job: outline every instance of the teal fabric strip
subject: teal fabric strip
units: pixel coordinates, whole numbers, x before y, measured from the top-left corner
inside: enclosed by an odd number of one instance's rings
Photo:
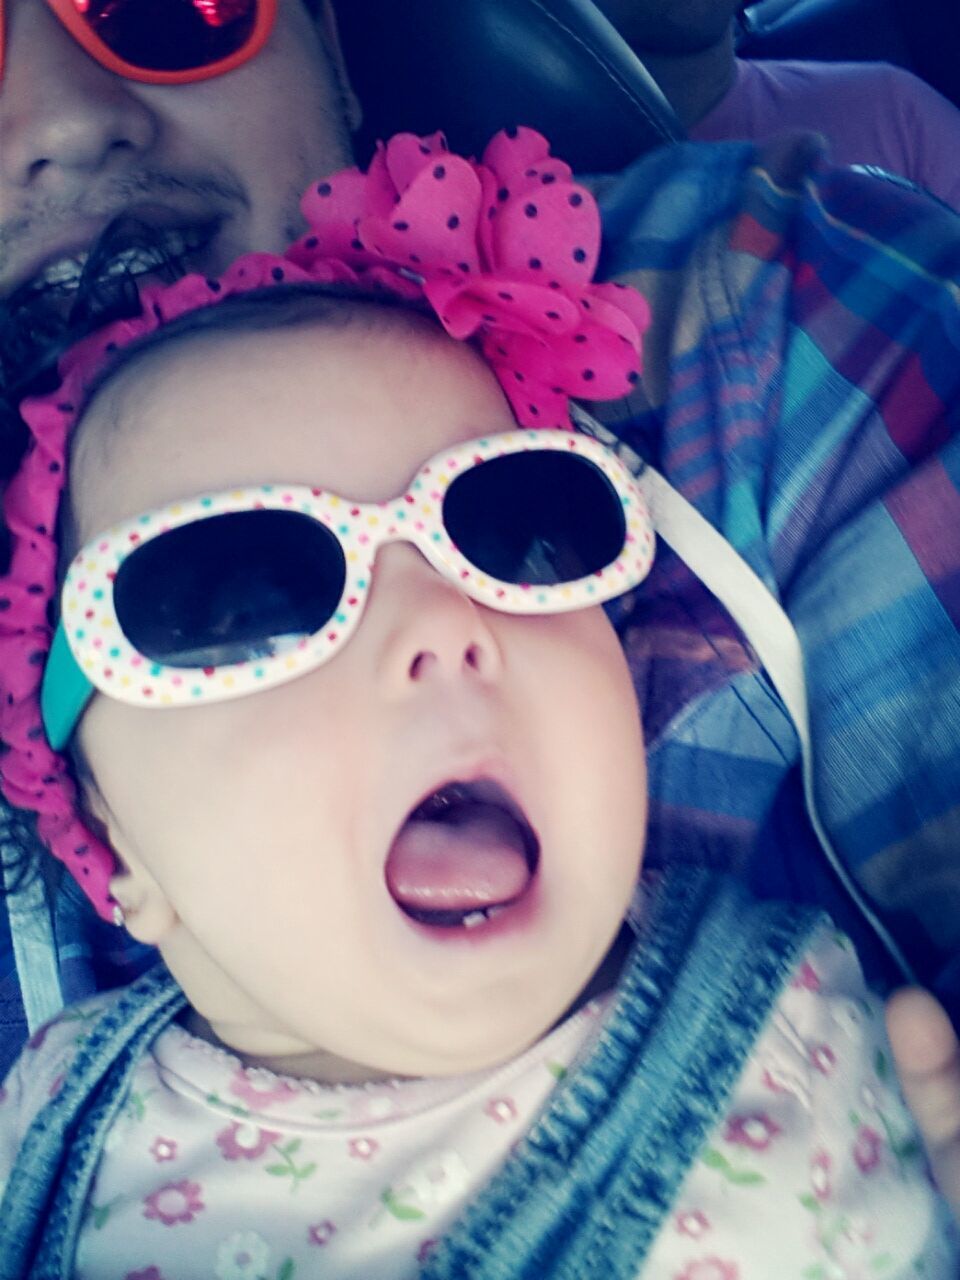
[[[66,745],[86,705],[93,693],[93,687],[81,671],[71,650],[61,622],[57,627],[45,668],[41,691],[41,711],[44,728],[52,749],[59,751]]]

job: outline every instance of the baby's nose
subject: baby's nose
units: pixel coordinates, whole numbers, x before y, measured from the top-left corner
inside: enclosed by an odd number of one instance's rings
[[[454,682],[460,680],[492,681],[497,677],[503,660],[500,647],[491,625],[491,615],[462,592],[458,585],[443,578],[412,546],[395,544],[381,549],[373,575],[373,587],[364,625],[370,624],[381,633],[375,637],[379,674],[389,691],[399,693],[434,682]]]

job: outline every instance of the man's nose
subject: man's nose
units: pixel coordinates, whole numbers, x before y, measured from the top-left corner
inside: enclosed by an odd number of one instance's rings
[[[155,140],[158,120],[132,84],[102,67],[79,46],[40,0],[28,0],[17,5],[8,5],[4,75],[0,88],[0,169],[6,182],[17,187],[31,187],[53,197],[70,197],[92,172],[120,163],[147,150]]]
[[[456,584],[448,581],[435,571],[412,546],[392,545],[381,549],[374,572],[371,597],[364,622],[375,627],[378,679],[387,695],[400,696],[417,689],[438,684],[451,685],[463,680],[482,683],[496,681],[502,669],[501,647],[489,624],[487,611],[464,595]]]

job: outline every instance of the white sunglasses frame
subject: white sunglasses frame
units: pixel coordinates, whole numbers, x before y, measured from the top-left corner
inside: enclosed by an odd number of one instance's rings
[[[199,495],[124,521],[87,542],[71,563],[61,593],[61,618],[44,681],[44,718],[53,744],[52,721],[69,722],[68,737],[94,689],[124,703],[142,707],[177,707],[232,699],[286,683],[327,662],[349,639],[361,619],[376,555],[381,547],[393,541],[410,541],[435,569],[477,603],[511,614],[559,613],[599,605],[637,586],[650,570],[656,541],[645,497],[637,479],[613,452],[592,436],[553,429],[519,429],[469,440],[433,456],[418,469],[405,491],[388,502],[362,503],[310,486],[267,484]],[[345,555],[345,585],[332,619],[316,634],[299,639],[291,650],[206,669],[168,666],[141,655],[125,637],[114,608],[112,583],[119,565],[137,549],[165,533],[205,518],[258,509],[298,511],[333,529]],[[620,556],[595,573],[567,583],[544,586],[507,584],[483,573],[457,550],[443,524],[443,501],[447,488],[462,472],[504,455],[546,450],[577,454],[594,464],[615,489],[623,508],[626,536]],[[59,713],[53,704],[72,680],[71,712]],[[64,663],[72,660],[74,672],[65,671]],[[63,739],[62,722],[56,736]]]

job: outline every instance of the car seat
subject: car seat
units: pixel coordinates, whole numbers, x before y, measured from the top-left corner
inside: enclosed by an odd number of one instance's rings
[[[404,129],[423,134],[443,129],[453,150],[476,155],[497,129],[522,123],[535,127],[549,138],[553,150],[580,172],[614,172],[655,146],[682,137],[681,125],[655,82],[616,30],[587,0],[334,0],[349,73],[365,115],[356,143],[358,161],[365,162],[376,139]]]

